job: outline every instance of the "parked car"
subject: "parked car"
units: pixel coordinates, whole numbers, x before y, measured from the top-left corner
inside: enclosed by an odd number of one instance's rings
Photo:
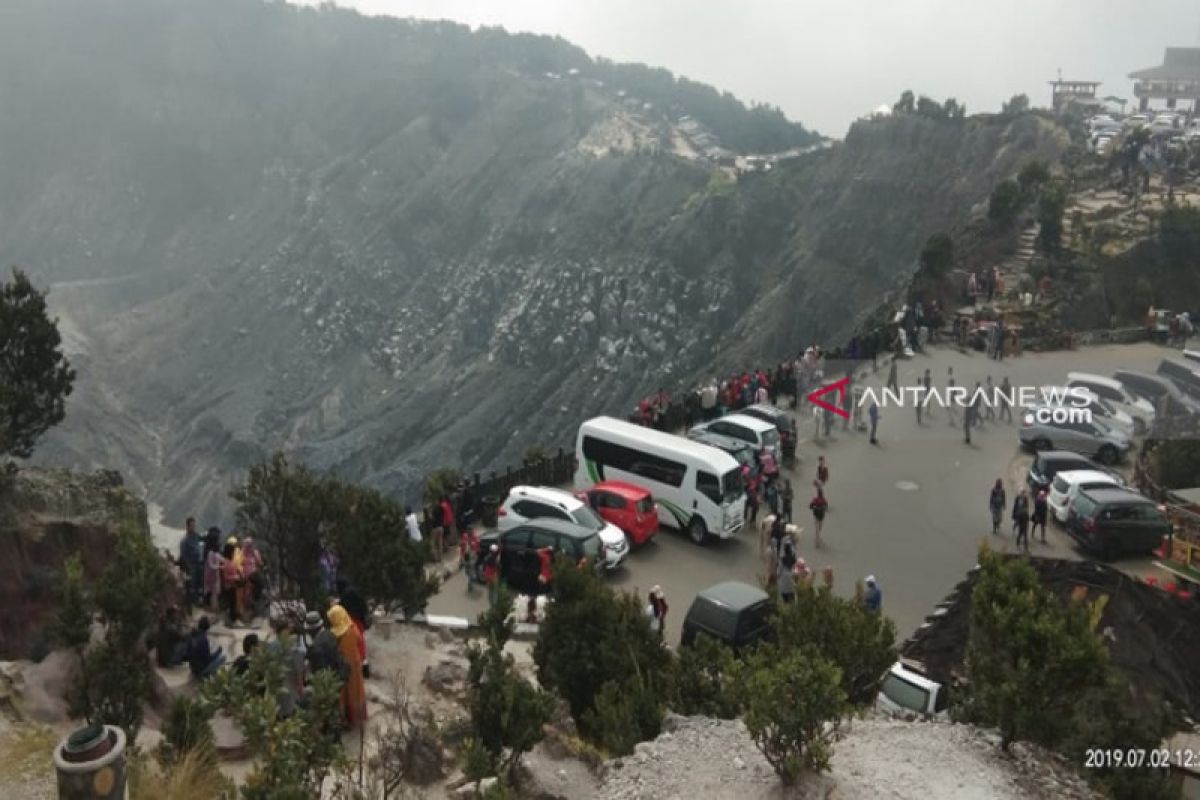
[[[1043,398],[1063,398],[1057,404],[1066,408],[1086,409],[1094,419],[1098,419],[1107,426],[1131,437],[1135,434],[1136,425],[1133,418],[1128,413],[1113,406],[1086,387],[1042,387]],[[1082,395],[1086,392],[1086,398]]]
[[[1034,494],[1044,489],[1049,489],[1055,476],[1060,472],[1071,470],[1091,470],[1106,473],[1120,480],[1120,476],[1115,472],[1076,452],[1064,451],[1044,451],[1036,453],[1027,473],[1026,483]]]
[[[1155,406],[1149,401],[1138,397],[1119,381],[1113,378],[1085,372],[1068,372],[1066,385],[1070,388],[1085,388],[1107,402],[1115,409],[1122,411],[1130,416],[1133,421],[1135,435],[1144,435],[1152,427],[1155,416]]]
[[[700,443],[715,447],[733,456],[740,465],[748,467],[752,474],[758,471],[758,463],[754,446],[744,441],[704,431],[698,431],[694,429],[688,433],[687,438]]]
[[[1079,491],[1108,487],[1120,487],[1124,485],[1120,479],[1109,473],[1086,469],[1060,471],[1053,477],[1047,499],[1050,512],[1059,523],[1065,524],[1068,517],[1070,504]]]
[[[549,591],[550,585],[541,583],[539,579],[541,562],[537,552],[544,547],[552,547],[556,555],[562,553],[574,564],[585,558],[593,565],[603,563],[604,547],[597,531],[593,528],[558,519],[541,518],[507,529],[487,533],[480,537],[481,553],[488,553],[492,544],[500,545],[501,577],[508,586],[517,592],[530,595],[542,594]],[[476,566],[478,580],[482,581],[482,563]]]
[[[1106,560],[1121,554],[1150,552],[1159,546],[1163,538],[1171,532],[1172,524],[1153,501],[1126,488],[1099,488],[1079,491],[1072,502],[1066,527],[1068,533],[1087,550]]]
[[[924,717],[945,716],[949,705],[949,693],[946,687],[935,681],[926,673],[924,665],[914,660],[902,658],[891,666],[882,681],[875,705],[877,711],[894,716],[916,714]]]
[[[599,566],[604,569],[611,570],[619,567],[628,554],[629,548],[628,540],[620,528],[604,520],[591,509],[588,504],[569,492],[549,487],[516,486],[512,488],[498,512],[498,528],[503,531],[523,525],[533,520],[551,519],[574,523],[597,533],[604,548],[604,560]]]
[[[742,582],[728,581],[710,587],[700,592],[693,601],[684,619],[681,635],[681,646],[691,646],[699,634],[707,635],[740,652],[770,635],[769,620],[772,605],[769,596],[761,588]]]
[[[604,520],[620,528],[634,545],[643,545],[656,535],[659,529],[658,512],[651,494],[648,490],[624,481],[608,480],[594,485],[578,495]]]
[[[1188,361],[1192,363],[1200,364],[1200,351],[1186,349],[1181,352],[1181,356]]]
[[[1156,373],[1169,379],[1186,394],[1194,398],[1200,397],[1200,365],[1194,365],[1194,362],[1163,359],[1158,366]]]
[[[1131,447],[1131,442],[1128,436],[1112,429],[1095,419],[1091,421],[1071,420],[1060,423],[1041,423],[1027,414],[1022,421],[1018,434],[1021,444],[1036,451],[1053,449],[1074,451],[1094,458],[1104,464],[1113,464],[1121,460]]]
[[[1131,392],[1153,404],[1156,411],[1156,420],[1159,416],[1174,417],[1191,417],[1200,415],[1200,406],[1183,392],[1173,381],[1166,377],[1130,370],[1119,370],[1114,373],[1113,377],[1122,382]]]
[[[739,440],[750,444],[757,450],[766,449],[770,451],[777,461],[781,458],[781,441],[779,432],[775,425],[753,416],[735,413],[693,427],[689,433],[702,431],[734,440]]]
[[[795,437],[797,427],[795,418],[791,413],[770,404],[755,404],[742,409],[739,414],[758,418],[775,426],[783,439],[789,436]]]

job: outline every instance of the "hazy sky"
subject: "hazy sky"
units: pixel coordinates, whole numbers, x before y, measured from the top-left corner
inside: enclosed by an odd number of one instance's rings
[[[792,118],[829,135],[841,136],[854,118],[885,102],[893,102],[906,87],[940,100],[953,95],[973,110],[994,110],[1013,93],[1026,92],[1037,105],[1048,104],[1048,82],[1060,67],[1065,78],[1102,81],[1101,93],[1132,97],[1127,72],[1160,63],[1164,45],[1200,46],[1200,2],[1192,0],[828,0],[498,0],[338,0],[367,13],[450,19],[472,25],[499,25],[509,30],[561,35],[589,52],[622,61],[641,61],[734,92],[740,99],[776,103]]]

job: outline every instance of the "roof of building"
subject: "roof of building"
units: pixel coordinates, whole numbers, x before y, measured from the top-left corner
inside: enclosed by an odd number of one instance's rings
[[[1159,80],[1200,81],[1200,48],[1167,47],[1165,51],[1164,59],[1162,65],[1140,70],[1130,73],[1128,77],[1139,80]]]

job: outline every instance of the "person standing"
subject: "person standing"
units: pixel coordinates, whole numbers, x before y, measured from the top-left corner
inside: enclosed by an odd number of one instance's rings
[[[780,599],[785,605],[794,603],[796,595],[795,569],[797,561],[795,546],[791,536],[785,536],[780,543],[776,579],[776,583]]]
[[[830,475],[829,469],[824,455],[818,456],[817,475],[817,479],[821,485],[819,487],[823,495],[826,488]]]
[[[914,405],[917,423],[919,427],[923,425],[922,418],[924,397],[923,392],[924,387],[923,382],[919,379],[916,386]]]
[[[341,695],[342,712],[346,730],[354,730],[366,721],[367,710],[360,641],[361,637],[348,612],[340,604],[332,605],[327,613],[330,630],[337,641],[338,651],[348,668],[342,688]]]
[[[179,557],[177,563],[185,578],[188,598],[190,603],[198,605],[203,602],[205,553],[204,543],[196,528],[196,521],[194,517],[188,517],[185,523],[185,534],[180,544]]]
[[[877,402],[873,399],[868,410],[868,415],[870,422],[870,435],[869,442],[872,444],[878,444],[877,437],[877,429],[880,413]]]
[[[747,520],[750,524],[756,522],[758,514],[760,501],[759,490],[759,476],[756,474],[752,474],[746,484],[746,508]]]
[[[221,588],[220,582],[222,559],[220,551],[220,529],[216,527],[210,527],[207,532],[204,542],[205,561],[204,584],[205,601],[210,608],[216,610],[218,606]]]
[[[786,523],[791,523],[792,519],[794,494],[790,478],[785,477],[780,492],[781,516]]]
[[[958,424],[958,411],[955,391],[956,385],[952,367],[948,367],[947,386],[947,408],[949,419],[949,425],[956,428]]]
[[[370,611],[365,600],[359,591],[344,578],[339,578],[337,582],[337,604],[342,606],[347,612],[359,635],[358,640],[358,650],[364,679],[370,679],[370,669],[365,636],[365,632],[371,621]]]
[[[996,392],[992,377],[990,374],[986,376],[985,393],[986,404],[985,413],[985,419],[988,421],[996,421],[996,412],[995,408],[996,402]]]
[[[428,532],[429,530],[432,557],[435,562],[440,563],[444,555],[445,541],[445,530],[443,526],[443,512],[439,503],[432,502],[423,508]]]
[[[1001,478],[997,478],[989,494],[989,499],[988,503],[992,518],[992,535],[999,535],[1002,515],[1007,505],[1006,493]]]
[[[467,592],[470,593],[475,581],[477,562],[479,558],[480,540],[473,527],[468,526],[463,529],[460,539],[460,557],[459,570],[466,572]]]
[[[813,515],[814,521],[814,543],[817,548],[821,548],[823,545],[821,535],[824,520],[828,507],[828,503],[824,495],[822,484],[819,481],[815,482],[816,494],[810,502],[810,509]]]
[[[1000,405],[999,418],[1002,421],[1006,416],[1009,423],[1013,423],[1012,403],[1012,388],[1008,376],[1004,376],[999,387],[999,396],[998,400]]]
[[[405,505],[405,523],[408,536],[413,543],[419,545],[422,540],[422,535],[419,522],[417,517],[411,506]]]
[[[221,606],[226,610],[229,627],[233,627],[239,624],[239,592],[241,588],[243,578],[237,557],[238,553],[237,540],[231,536],[226,542],[222,555],[221,570]]]
[[[645,611],[651,631],[656,634],[661,641],[664,635],[665,627],[665,620],[668,610],[668,606],[660,586],[656,585],[649,590],[648,603]]]
[[[439,501],[444,538],[444,544],[453,547],[457,545],[457,527],[455,511],[448,496],[443,495]],[[439,551],[439,562],[441,559],[442,555]]]
[[[1036,532],[1040,525],[1041,530],[1040,541],[1043,545],[1047,543],[1046,534],[1046,526],[1048,514],[1048,507],[1047,494],[1045,490],[1041,490],[1035,496],[1033,505],[1032,522],[1033,532]]]
[[[898,378],[898,359],[893,356],[889,369],[886,385],[887,388],[897,392],[899,391]]]
[[[932,420],[933,416],[932,411],[932,406],[928,405],[932,391],[932,383],[931,370],[926,367],[921,381],[923,388],[924,402],[925,400],[924,414],[928,419]]]
[[[500,547],[496,544],[492,544],[482,566],[483,578],[488,590],[489,608],[495,607],[498,598],[501,572],[500,565]]]
[[[881,612],[882,598],[882,591],[878,584],[874,575],[868,575],[864,580],[863,605],[868,611],[877,614]]]
[[[1016,544],[1025,552],[1029,551],[1028,533],[1030,518],[1028,495],[1026,490],[1022,489],[1015,499],[1012,514],[1014,525],[1014,531],[1016,535]]]

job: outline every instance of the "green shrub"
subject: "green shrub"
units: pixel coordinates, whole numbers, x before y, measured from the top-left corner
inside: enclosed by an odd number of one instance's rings
[[[700,634],[692,646],[681,649],[678,657],[675,710],[682,715],[699,715],[729,719],[737,716],[741,711],[740,698],[736,690],[736,661],[731,649],[711,637]]]

